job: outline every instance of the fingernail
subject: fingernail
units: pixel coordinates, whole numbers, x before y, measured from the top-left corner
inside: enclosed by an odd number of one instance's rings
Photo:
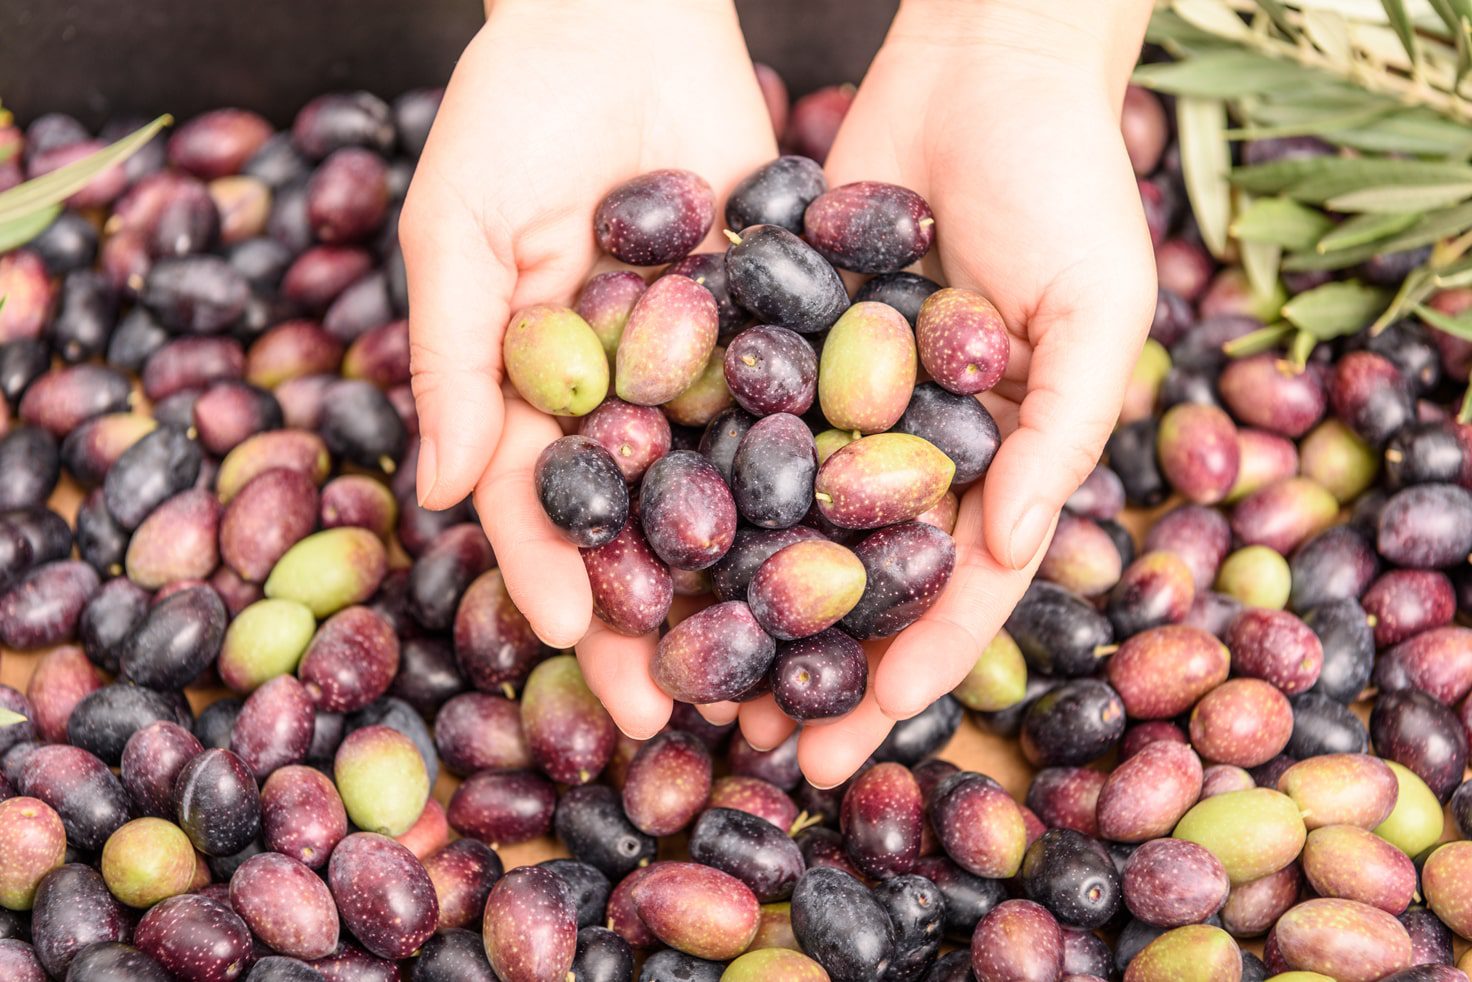
[[[1040,549],[1051,518],[1049,510],[1042,504],[1034,503],[1027,508],[1022,517],[1014,527],[1008,539],[1007,555],[1000,558],[1011,568],[1020,569],[1026,566]]]
[[[416,471],[416,490],[418,503],[422,508],[433,492],[437,476],[436,471],[437,462],[435,445],[433,440],[426,437],[421,440]]]

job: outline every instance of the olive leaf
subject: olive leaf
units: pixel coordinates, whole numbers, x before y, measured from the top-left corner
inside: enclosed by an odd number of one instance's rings
[[[1412,65],[1420,66],[1420,49],[1416,41],[1415,30],[1403,0],[1380,0],[1391,26],[1400,40]]]
[[[1251,33],[1248,25],[1229,5],[1219,0],[1174,0],[1172,7],[1176,14],[1189,23],[1215,36],[1228,39],[1244,39]]]
[[[1302,83],[1304,70],[1295,65],[1276,61],[1249,51],[1237,50],[1224,50],[1204,53],[1184,61],[1155,63],[1139,66],[1132,77],[1136,83],[1155,90],[1181,96],[1212,98],[1238,97]]]
[[[1340,212],[1401,213],[1409,211],[1424,211],[1456,204],[1472,197],[1472,181],[1440,184],[1416,185],[1388,185],[1360,189],[1330,198],[1325,203],[1329,209]]]
[[[1314,244],[1317,251],[1322,253],[1369,244],[1388,237],[1409,228],[1422,217],[1420,212],[1368,212],[1349,217],[1327,232]]]
[[[1232,358],[1244,358],[1272,350],[1280,346],[1296,329],[1286,322],[1279,322],[1250,332],[1222,345],[1223,353]]]
[[[1391,297],[1388,291],[1364,285],[1355,280],[1329,283],[1297,295],[1282,306],[1282,315],[1291,324],[1319,340],[1326,340],[1360,331],[1369,325],[1385,308]]]
[[[28,717],[7,708],[0,707],[0,728],[6,728],[23,723],[28,722]]]
[[[1266,197],[1253,200],[1233,221],[1230,228],[1232,235],[1243,243],[1265,243],[1295,250],[1310,249],[1334,228],[1334,222],[1319,211],[1284,197]]]
[[[31,180],[0,193],[0,228],[10,228],[13,222],[34,214],[36,210],[52,207],[82,188],[96,176],[108,168],[125,160],[148,142],[163,127],[172,122],[172,117],[163,115],[109,146],[45,175]]]
[[[1306,366],[1318,342],[1318,338],[1307,330],[1299,330],[1294,333],[1288,347],[1287,358],[1290,364],[1297,370],[1301,372]]]
[[[1228,227],[1231,216],[1231,189],[1227,179],[1230,168],[1230,148],[1225,136],[1227,118],[1225,105],[1221,100],[1182,95],[1177,101],[1176,112],[1183,178],[1204,244],[1219,259],[1225,254],[1228,243]]]
[[[1472,341],[1472,317],[1464,316],[1450,316],[1423,304],[1418,304],[1413,308],[1417,317],[1429,326],[1435,329],[1464,340]]]
[[[1304,13],[1303,26],[1309,39],[1336,67],[1347,70],[1354,64],[1354,52],[1345,20],[1339,14],[1318,8],[1308,10]]]
[[[58,203],[41,207],[29,213],[24,213],[9,221],[0,223],[0,253],[4,253],[24,245],[49,226],[60,213],[61,207]]]
[[[1283,246],[1268,242],[1243,242],[1240,247],[1240,253],[1243,265],[1253,296],[1258,300],[1265,303],[1271,300],[1279,285],[1279,275]]]

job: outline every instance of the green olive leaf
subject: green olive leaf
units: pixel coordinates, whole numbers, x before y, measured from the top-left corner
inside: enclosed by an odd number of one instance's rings
[[[1423,304],[1419,304],[1414,307],[1414,311],[1418,318],[1432,328],[1462,339],[1472,341],[1472,315],[1451,316]]]
[[[1356,281],[1328,283],[1294,297],[1282,306],[1282,316],[1296,327],[1319,340],[1326,340],[1358,332],[1368,326],[1385,308],[1391,297],[1389,291],[1367,286]]]
[[[1231,189],[1227,179],[1230,168],[1230,147],[1225,135],[1227,117],[1225,104],[1221,100],[1182,96],[1177,100],[1176,113],[1183,178],[1203,241],[1214,256],[1221,258],[1226,252],[1231,211]]]
[[[63,167],[0,193],[0,227],[8,227],[11,222],[32,214],[37,210],[59,204],[109,167],[122,162],[147,143],[162,128],[172,122],[171,116],[163,115],[111,145]]]
[[[1409,228],[1421,218],[1421,212],[1383,213],[1368,212],[1349,217],[1322,236],[1313,246],[1321,253],[1327,253],[1337,249],[1349,248],[1376,242]]]
[[[1136,83],[1155,90],[1182,96],[1196,96],[1206,98],[1231,98],[1272,91],[1282,86],[1302,84],[1306,69],[1238,48],[1207,52],[1182,61],[1153,63],[1139,66],[1132,77]]]
[[[1309,249],[1334,227],[1334,222],[1320,211],[1284,197],[1265,197],[1253,200],[1231,224],[1230,230],[1233,236],[1243,243],[1265,243],[1295,250]]]
[[[0,707],[0,728],[5,728],[27,722],[28,718],[21,714],[4,707]]]
[[[49,226],[61,212],[61,204],[44,205],[29,213],[22,213],[10,221],[0,222],[0,254],[24,245]]]
[[[1457,204],[1472,197],[1472,181],[1441,184],[1413,185],[1388,185],[1360,189],[1331,198],[1325,203],[1329,210],[1348,213],[1362,212],[1377,213],[1404,213],[1408,211],[1425,211]]]

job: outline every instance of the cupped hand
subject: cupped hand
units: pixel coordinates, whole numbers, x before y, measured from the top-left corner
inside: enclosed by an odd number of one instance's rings
[[[860,89],[826,164],[831,185],[873,179],[907,186],[927,198],[936,219],[937,240],[923,270],[944,284],[978,290],[996,304],[1011,333],[1010,363],[1003,382],[981,398],[1006,435],[986,477],[962,496],[956,529],[957,557],[953,577],[937,605],[883,649],[871,650],[871,690],[855,712],[829,725],[805,727],[799,739],[799,761],[813,783],[832,784],[844,779],[880,744],[896,720],[907,719],[956,686],[1006,619],[1035,572],[1059,510],[1096,463],[1118,413],[1126,382],[1149,327],[1155,300],[1154,264],[1136,185],[1119,132],[1119,108],[1149,7],[1119,3],[1111,21],[1042,22],[1024,5],[999,2],[968,4],[906,3]],[[790,733],[792,725],[769,699],[741,707],[742,728],[754,743],[770,747]]]
[[[540,450],[563,434],[562,425],[521,401],[503,380],[502,337],[511,312],[534,303],[571,304],[588,275],[612,262],[599,256],[591,219],[599,200],[614,186],[649,170],[676,166],[702,175],[720,196],[776,153],[772,126],[729,0],[629,0],[623,3],[499,0],[455,70],[405,203],[400,229],[409,282],[412,383],[420,419],[419,498],[427,508],[446,508],[472,492],[515,603],[544,642],[561,649],[577,646],[587,680],[623,730],[635,737],[650,737],[667,722],[672,703],[654,684],[647,669],[655,639],[621,637],[593,620],[590,587],[577,549],[559,537],[542,513],[533,489],[532,470]],[[707,248],[723,249],[719,208]]]

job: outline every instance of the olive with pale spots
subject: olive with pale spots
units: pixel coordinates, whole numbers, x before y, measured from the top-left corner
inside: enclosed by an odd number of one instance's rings
[[[278,468],[295,471],[308,478],[314,486],[322,484],[330,471],[331,459],[325,444],[316,433],[298,429],[284,429],[264,432],[248,438],[231,450],[221,462],[215,485],[222,502],[227,504],[252,480],[267,471]]]
[[[327,882],[344,924],[367,950],[385,959],[403,959],[414,953],[436,931],[439,909],[433,885],[419,860],[406,848],[388,837],[368,832],[358,832],[344,838],[333,851],[328,866]]]
[[[1014,899],[999,904],[982,919],[970,943],[971,968],[978,982],[1003,982],[1007,980],[1024,980],[1034,982],[1061,977],[1064,955],[1062,931],[1056,918],[1044,907],[1030,900]]]
[[[781,412],[802,415],[810,408],[817,394],[818,358],[811,344],[799,334],[786,328],[770,325],[755,325],[738,334],[725,349],[723,370],[726,383],[737,403],[748,412],[760,416]]]
[[[365,528],[386,541],[391,537],[397,524],[398,506],[391,490],[380,481],[366,475],[346,474],[329,481],[322,490],[319,503],[319,514],[323,528],[348,527]]]
[[[914,335],[904,317],[892,308],[876,302],[861,302],[848,307],[825,337],[818,365],[817,397],[824,416],[834,427],[873,435],[890,429],[903,414],[915,387],[917,363]]]
[[[1157,551],[1147,553],[1134,560],[1124,571],[1109,595],[1107,611],[1118,637],[1128,637],[1156,627],[1180,623],[1188,614],[1195,597],[1195,580],[1191,568],[1174,552]]]
[[[1337,419],[1328,419],[1317,426],[1303,440],[1299,448],[1301,474],[1318,482],[1341,503],[1353,501],[1372,484],[1379,470],[1380,458],[1354,431]]]
[[[430,781],[422,756],[408,737],[386,725],[370,725],[353,731],[342,741],[334,760],[334,778],[349,817],[358,828],[390,836],[401,836],[416,822],[428,800]]]
[[[1097,669],[1101,658],[1113,651],[1114,630],[1108,619],[1083,598],[1068,590],[1046,581],[1034,580],[1006,622],[1006,629],[1015,641],[1031,669],[1050,676],[1072,677],[1093,674]]]
[[[897,763],[879,763],[860,774],[845,792],[840,813],[840,825],[849,859],[866,875],[881,879],[909,872],[919,856],[925,813],[920,786],[909,769]]]
[[[314,767],[292,765],[277,770],[267,779],[260,792],[263,840],[271,850],[293,858],[314,869],[319,869],[326,864],[333,849],[347,833],[348,821],[343,803],[332,781]]]
[[[918,620],[939,598],[948,583],[955,564],[956,548],[950,536],[931,525],[919,522],[904,522],[875,531],[864,538],[853,550],[865,569],[864,593],[838,625],[847,633],[860,640],[893,635]]]
[[[1318,896],[1360,901],[1398,916],[1405,911],[1417,891],[1417,873],[1411,858],[1383,839],[1361,828],[1348,825],[1318,827],[1309,833],[1300,860],[1305,878]]]
[[[297,673],[318,710],[330,712],[351,712],[361,709],[386,692],[399,666],[400,646],[393,629],[380,614],[368,607],[354,606],[337,612],[321,624],[297,666]]]
[[[305,605],[319,618],[324,618],[348,606],[368,599],[382,582],[386,569],[385,548],[381,540],[366,529],[344,527],[317,532],[298,541],[276,562],[264,584],[266,597],[295,600]]]
[[[1242,953],[1231,937],[1219,928],[1206,925],[1191,925],[1176,928],[1161,935],[1151,942],[1129,963],[1124,976],[1126,982],[1238,982],[1242,977]]]
[[[644,833],[656,836],[671,835],[689,825],[705,806],[710,792],[712,777],[712,759],[704,744],[689,734],[678,731],[670,731],[657,736],[643,745],[629,764],[622,791],[624,809],[632,823]]]
[[[826,982],[830,977],[820,964],[799,951],[783,948],[766,948],[748,952],[730,963],[720,977],[723,982],[761,982],[768,979],[778,978],[792,982]]]
[[[1183,744],[1161,741],[1147,746],[1119,764],[1107,778],[1099,793],[1096,813],[1099,835],[1112,841],[1139,842],[1168,834],[1197,800],[1202,790],[1204,779],[1202,765],[1195,751]]]
[[[1231,361],[1223,368],[1217,385],[1226,406],[1241,423],[1296,439],[1310,430],[1324,415],[1328,401],[1320,376],[1314,371],[1293,372],[1275,353],[1264,353]]]
[[[636,266],[655,266],[677,261],[693,251],[704,238],[714,221],[715,201],[711,187],[703,178],[687,170],[665,169],[649,172],[630,179],[609,192],[598,205],[593,218],[593,227],[599,247],[621,261]]]
[[[1472,691],[1472,630],[1459,626],[1448,626],[1430,630],[1412,637],[1381,654],[1375,665],[1373,682],[1381,692],[1398,691],[1407,688],[1419,689],[1448,705],[1461,701],[1466,692]]]
[[[725,233],[732,244],[726,253],[726,268],[730,290],[736,301],[761,322],[789,328],[801,334],[813,334],[829,328],[851,304],[840,275],[814,248],[790,231],[777,225],[761,224]]]
[[[1036,766],[1081,765],[1098,758],[1117,745],[1123,735],[1126,717],[1122,698],[1107,683],[1094,679],[1074,679],[1060,685],[1031,703],[1023,719],[1019,740],[1024,756]]]
[[[1274,873],[1257,879],[1234,885],[1219,915],[1224,928],[1236,937],[1255,937],[1266,933],[1282,914],[1298,902],[1302,880],[1300,866],[1295,862]]]
[[[12,797],[0,802],[0,907],[15,911],[31,910],[38,886],[46,875],[64,863],[67,845],[67,838],[62,819],[52,807],[37,798],[27,797]],[[193,859],[191,850],[189,857],[189,871],[192,877]]]
[[[1157,437],[1162,472],[1173,487],[1192,502],[1210,504],[1223,500],[1237,481],[1240,462],[1240,448],[1236,426],[1224,411],[1214,406],[1184,402],[1169,409],[1160,420]]]
[[[484,770],[516,770],[531,767],[531,757],[521,726],[519,704],[503,696],[481,692],[465,692],[452,697],[441,706],[434,718],[434,733],[436,748],[441,759],[452,771],[465,776]]]
[[[450,800],[447,812],[447,822],[458,834],[498,846],[512,845],[548,834],[552,826],[556,804],[556,788],[550,781],[530,769],[505,771],[483,771],[473,775],[459,786]]]
[[[1307,834],[1297,805],[1287,796],[1266,787],[1215,795],[1201,800],[1184,815],[1175,828],[1174,836],[1203,846],[1219,859],[1234,885],[1261,878],[1282,869],[1297,858]]]
[[[632,516],[613,540],[597,549],[582,550],[581,555],[592,592],[595,614],[620,634],[635,636],[650,632],[664,622],[673,600],[673,583],[669,569],[650,547],[639,521]]]
[[[1376,699],[1370,715],[1370,733],[1376,752],[1387,760],[1402,764],[1418,775],[1439,799],[1445,802],[1462,781],[1467,762],[1467,741],[1465,728],[1452,710],[1424,692],[1412,688],[1382,694]]]
[[[729,489],[716,468],[696,451],[680,450],[672,452],[654,463],[645,474],[640,490],[639,515],[644,535],[656,555],[670,565],[685,569],[703,569],[715,563],[732,546],[737,522],[737,509]]]
[[[1027,807],[1048,827],[1070,828],[1088,835],[1098,835],[1096,814],[1099,794],[1108,777],[1103,772],[1086,767],[1049,767],[1038,771],[1030,783],[1025,802]]]
[[[517,312],[506,329],[502,354],[507,376],[523,398],[540,411],[557,416],[583,416],[601,403],[609,389],[610,375],[609,360],[602,343],[591,327],[575,311],[552,305],[536,305]]]
[[[547,518],[567,540],[582,548],[595,548],[610,542],[622,527],[629,514],[629,496],[623,473],[612,456],[601,444],[586,436],[566,436],[548,445],[537,458],[533,475],[539,501]]]
[[[735,957],[747,948],[755,934],[760,914],[757,897],[747,885],[735,877],[714,868],[693,863],[669,862],[655,867],[633,887],[633,900],[639,917],[654,935],[669,946],[688,954],[713,960],[727,960]]]
[[[1323,649],[1318,637],[1298,618],[1284,611],[1253,609],[1244,612],[1229,629],[1226,643],[1231,652],[1231,665],[1236,673],[1270,682],[1286,694],[1293,695],[1308,690],[1317,679],[1323,663]]]
[[[329,955],[336,949],[339,937],[337,906],[327,885],[308,867],[288,857],[273,853],[261,853],[246,860],[229,880],[229,898],[232,909],[244,920],[256,937],[277,953],[309,961]]]
[[[803,231],[803,216],[807,206],[828,189],[821,165],[805,156],[783,155],[755,170],[732,189],[726,203],[725,218],[728,227],[738,229],[758,224],[778,225],[798,235]]]
[[[1247,428],[1238,430],[1239,465],[1237,478],[1227,493],[1225,500],[1229,505],[1268,485],[1293,476],[1299,472],[1299,458],[1297,446],[1285,437],[1259,430]]]
[[[771,673],[772,693],[780,709],[791,718],[801,721],[839,717],[853,710],[864,697],[868,684],[868,663],[861,646],[851,637],[835,627],[810,636],[779,645]]]
[[[1171,928],[1203,922],[1220,910],[1228,898],[1230,884],[1223,865],[1207,850],[1197,844],[1178,839],[1160,838],[1144,843],[1130,855],[1122,870],[1123,899],[1132,914],[1144,922],[1160,927]]]
[[[534,669],[526,681],[521,700],[522,723],[533,761],[552,779],[564,784],[584,784],[598,776],[611,758],[617,730],[607,712],[588,687],[574,656],[560,655],[545,660]]]
[[[1019,646],[1004,628],[985,647],[965,678],[958,685],[951,695],[968,708],[980,712],[995,712],[1016,706],[1024,699],[1027,681],[1027,665]]]
[[[1099,928],[1113,918],[1121,905],[1121,889],[1119,873],[1108,849],[1099,841],[1069,829],[1052,829],[1042,834],[1028,848],[1021,867],[1022,888],[1027,898],[1043,905],[1064,925],[1089,929]]]
[[[579,434],[594,440],[610,453],[626,481],[631,484],[638,481],[653,462],[669,452],[671,445],[671,432],[668,418],[656,407],[640,406],[610,397],[579,421]]]
[[[1395,774],[1385,761],[1364,753],[1343,753],[1318,756],[1298,762],[1282,774],[1277,787],[1300,807],[1307,828],[1311,830],[1329,825],[1345,825],[1372,830],[1386,820],[1397,802],[1399,788]]]
[[[682,426],[695,427],[704,427],[723,412],[732,407],[734,399],[724,377],[724,366],[725,349],[718,344],[711,352],[700,373],[688,387],[660,407],[671,423]]]
[[[818,540],[793,543],[780,550],[764,562],[752,579],[748,591],[748,601],[752,614],[767,633],[780,640],[787,641],[810,636],[831,627],[851,611],[863,595],[866,581],[865,565],[852,551],[836,543]]]
[[[1361,599],[1362,606],[1372,622],[1375,642],[1378,647],[1387,648],[1415,635],[1449,624],[1456,613],[1456,596],[1450,579],[1443,573],[1433,570],[1391,570],[1383,574],[1372,583]]]
[[[611,365],[630,312],[647,287],[639,273],[627,270],[614,270],[595,275],[584,284],[575,304],[575,311],[592,329],[606,353]]]
[[[813,867],[806,872],[794,890],[791,908],[792,931],[800,947],[834,978],[877,978],[883,975],[895,953],[895,931],[885,908],[860,881],[842,870]]]
[[[139,729],[127,740],[121,756],[120,779],[140,814],[171,819],[174,815],[172,791],[177,775],[187,761],[204,749],[201,743],[189,730],[175,722],[160,720]]]
[[[1216,589],[1250,607],[1277,610],[1284,608],[1289,602],[1293,579],[1288,561],[1280,554],[1265,546],[1246,546],[1231,553],[1223,561],[1217,576]]]
[[[1004,321],[994,305],[980,294],[959,288],[942,288],[926,297],[914,322],[921,362],[933,379],[950,392],[969,395],[989,390],[1001,380],[1008,363],[1010,340]]]
[[[263,779],[280,767],[303,762],[312,742],[315,714],[311,696],[303,685],[292,675],[282,675],[264,684],[247,698],[232,728],[230,745],[258,778]]]
[[[812,201],[804,213],[804,235],[817,251],[837,267],[863,273],[890,273],[898,271],[922,258],[929,250],[935,238],[935,223],[929,206],[920,195],[903,187],[876,181],[859,181],[828,190]]]
[[[729,601],[709,607],[682,621],[660,640],[651,667],[651,674],[660,688],[679,701],[700,704],[737,698],[752,688],[768,671],[776,655],[776,642],[760,626],[747,604],[741,601]]]
[[[747,885],[761,902],[786,900],[805,868],[805,863],[800,849],[784,830],[746,812],[712,807],[703,812],[691,831],[689,843],[690,856],[694,861],[729,874]]]
[[[527,621],[511,600],[501,570],[493,568],[485,571],[471,581],[460,598],[455,617],[452,635],[456,662],[472,686],[483,691],[498,691],[503,685],[521,682],[545,649]],[[604,549],[615,548],[611,542]]]
[[[1440,802],[1423,780],[1407,767],[1392,761],[1386,761],[1398,782],[1398,790],[1394,805],[1386,819],[1372,829],[1375,834],[1385,839],[1410,856],[1417,856],[1440,839],[1444,828],[1444,813]]]
[[[483,914],[491,888],[504,872],[501,860],[489,846],[474,838],[463,838],[450,843],[425,858],[423,864],[435,890],[439,909],[438,929],[442,931],[467,927]]]
[[[223,982],[241,976],[253,953],[251,933],[244,921],[223,902],[198,894],[185,894],[164,900],[144,914],[133,933],[133,943],[139,950],[152,957],[174,978],[203,982]]]
[[[1027,847],[1026,829],[1019,806],[989,779],[979,775],[969,775],[941,786],[928,804],[930,822],[945,853],[960,867],[978,876],[997,879],[1013,876],[1020,866]]]
[[[620,400],[640,405],[659,405],[673,400],[697,381],[709,361],[718,336],[718,310],[710,292],[687,276],[671,275],[659,278],[638,298],[628,317],[615,356],[615,389]]]
[[[1333,524],[1338,516],[1339,504],[1327,490],[1308,478],[1291,477],[1254,492],[1237,503],[1232,513],[1232,529],[1237,539],[1245,545],[1264,545],[1282,555],[1288,555],[1296,548]]]
[[[1084,597],[1093,597],[1107,592],[1119,581],[1123,568],[1121,555],[1112,538],[1096,521],[1066,512],[1061,514],[1053,536],[1038,569],[1038,576]]]
[[[1250,768],[1268,762],[1287,746],[1293,730],[1293,712],[1286,696],[1271,684],[1258,679],[1242,678],[1226,681],[1205,695],[1192,711],[1190,722],[1191,743],[1208,760]]]
[[[256,837],[261,827],[261,803],[254,776],[240,757],[225,749],[211,748],[191,758],[180,771],[175,783],[174,800],[179,824],[196,848],[207,856],[219,857],[232,855],[244,848]]]
[[[310,476],[290,468],[273,468],[254,477],[230,500],[220,519],[220,555],[226,564],[244,579],[262,583],[290,548],[315,532],[320,501],[317,487]]]
[[[122,902],[132,907],[147,909],[162,900],[189,891],[196,873],[195,851],[188,837],[172,822],[150,817],[133,820],[116,830],[104,845],[101,856],[101,871],[110,891]]]
[[[1421,873],[1421,887],[1429,907],[1447,926],[1463,937],[1472,932],[1472,890],[1468,890],[1472,880],[1468,875],[1472,870],[1472,843],[1461,841],[1443,844],[1435,849],[1426,860]]]
[[[785,529],[796,526],[811,510],[818,462],[813,436],[801,419],[788,413],[775,413],[756,421],[743,435],[731,461],[729,479],[737,510],[743,519],[761,528]]]
[[[1341,982],[1374,982],[1410,966],[1412,951],[1409,935],[1396,918],[1382,910],[1351,900],[1315,898],[1295,906],[1281,916],[1274,928],[1278,951],[1284,963],[1293,969],[1329,973]]]
[[[130,805],[126,791],[104,763],[91,753],[76,747],[50,744],[34,748],[23,758],[18,779],[12,782],[21,795],[42,800],[60,816],[69,846],[97,851],[112,833],[129,819]]]
[[[1001,442],[1000,432],[990,413],[977,398],[948,392],[932,381],[915,386],[904,412],[894,426],[894,431],[920,437],[941,450],[956,466],[952,480],[955,485],[970,484],[985,475]]]

